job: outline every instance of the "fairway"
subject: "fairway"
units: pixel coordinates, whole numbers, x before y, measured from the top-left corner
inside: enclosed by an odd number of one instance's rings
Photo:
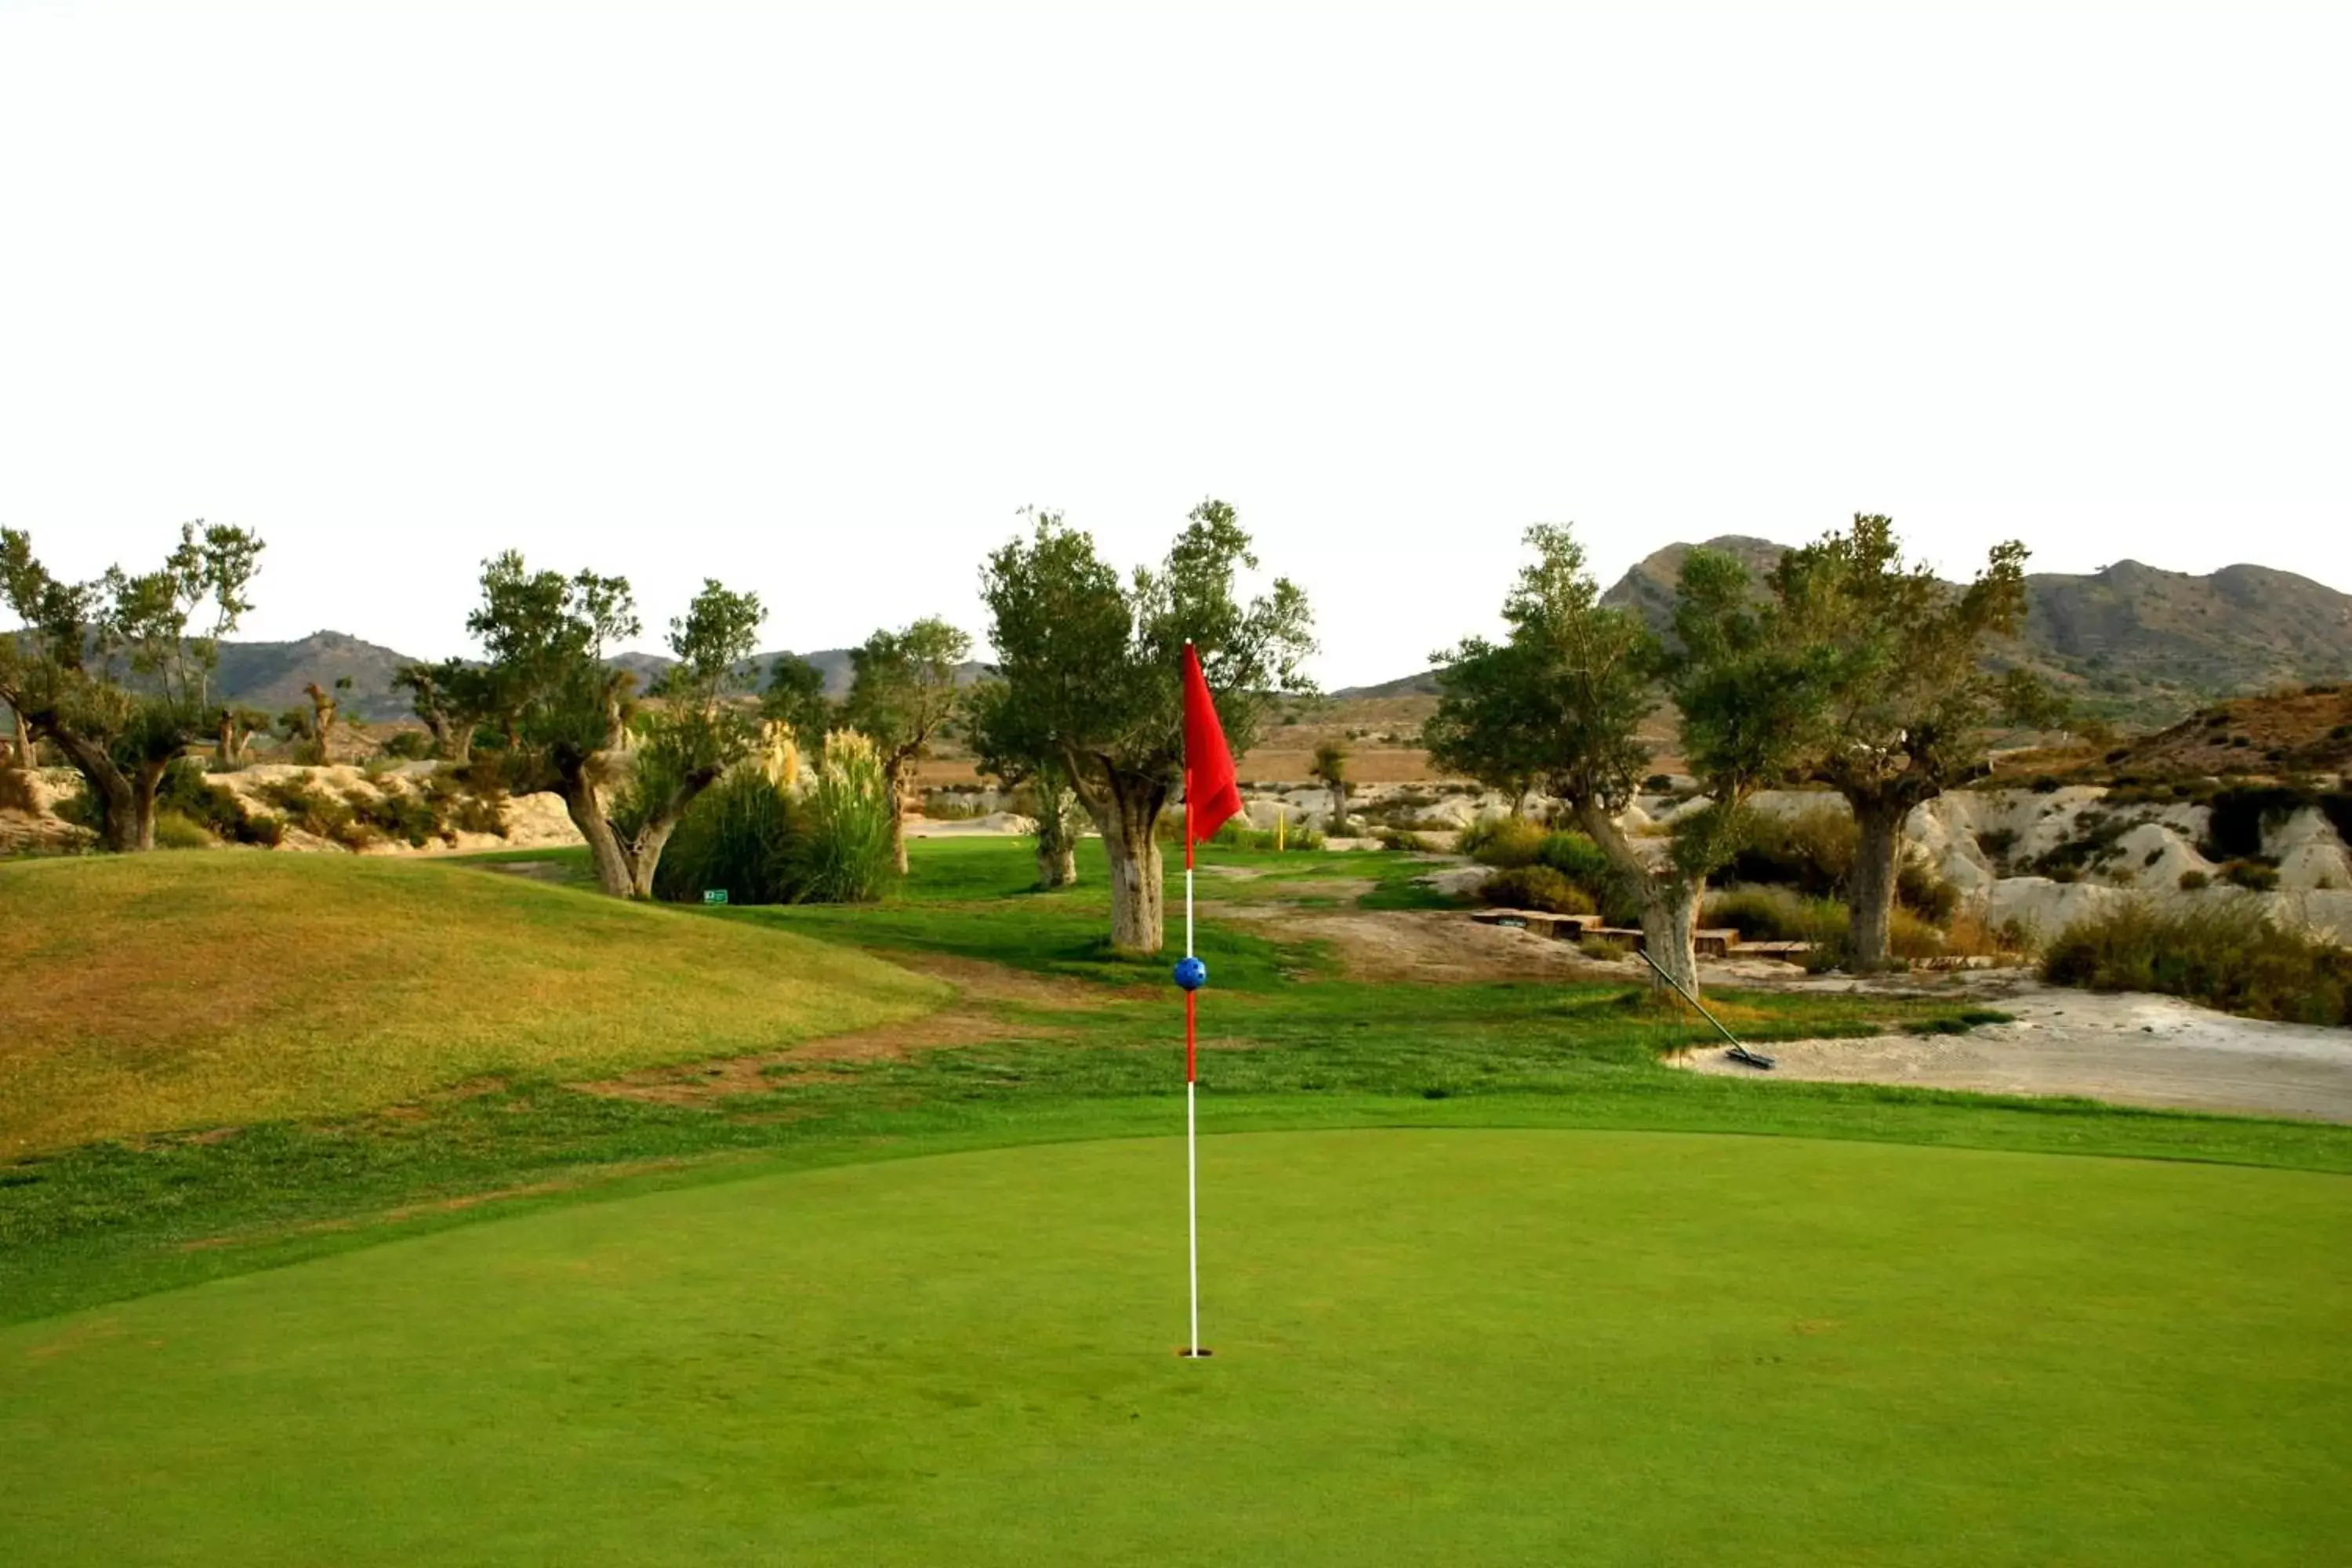
[[[1181,1147],[1172,1141],[1097,1142],[863,1163],[572,1204],[0,1331],[0,1562],[49,1563],[1493,1562],[2313,1563],[2351,1532],[2352,1376],[2340,1346],[2352,1293],[2352,1183],[2335,1174],[1784,1139],[1630,1132],[1363,1131],[1227,1136],[1203,1145],[1207,1363],[1182,1363]]]

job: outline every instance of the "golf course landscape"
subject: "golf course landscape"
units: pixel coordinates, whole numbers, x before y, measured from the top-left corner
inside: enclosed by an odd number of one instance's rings
[[[1099,846],[1081,845],[1077,886],[1038,894],[1022,839],[919,839],[907,882],[882,904],[688,910],[599,899],[578,850],[436,862],[215,853],[0,864],[0,947],[36,1015],[0,1043],[0,1562],[1375,1562],[2306,1563],[2328,1560],[2350,1531],[2352,1131],[2343,1126],[1675,1072],[1663,1057],[1704,1043],[1703,1026],[1623,983],[1389,979],[1291,930],[1292,916],[1409,912],[1430,900],[1413,856],[1214,851],[1233,875],[1202,879],[1202,1362],[1177,1358],[1185,1332],[1181,1028],[1164,963],[1110,951]],[[1758,1041],[1971,1026],[1982,1011],[1902,995],[1718,991],[1719,1013]]]

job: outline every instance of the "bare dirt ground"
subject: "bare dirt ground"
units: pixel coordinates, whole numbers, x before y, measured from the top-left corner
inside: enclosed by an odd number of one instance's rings
[[[1964,1036],[1897,1036],[1780,1043],[1762,1047],[1778,1060],[1777,1076],[1821,1081],[1873,1082],[2037,1096],[2081,1096],[2126,1104],[2217,1110],[2352,1122],[2352,1030],[2263,1022],[2212,1012],[2176,998],[2139,994],[2104,994],[2050,987],[2031,980],[1973,976],[1954,984],[2016,1018],[2014,1023],[1982,1026]],[[1676,1065],[1708,1074],[1756,1074],[1719,1049],[1693,1050]]]
[[[1304,907],[1273,900],[1220,903],[1213,907],[1214,917],[1278,924],[1280,939],[1325,942],[1336,952],[1349,978],[1366,980],[1457,981],[1614,977],[1622,966],[1588,962],[1571,945],[1522,930],[1475,924],[1465,914],[1449,911],[1402,910],[1370,911]]]

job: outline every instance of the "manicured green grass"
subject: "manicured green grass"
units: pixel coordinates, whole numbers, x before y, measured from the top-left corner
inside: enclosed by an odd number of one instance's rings
[[[345,1074],[409,1072],[471,1078],[457,1090],[398,1091],[356,1113],[266,1114],[203,1131],[95,1142],[0,1165],[0,1322],[22,1321],[302,1259],[609,1188],[963,1148],[1157,1133],[1180,1123],[1179,1033],[1164,961],[1120,959],[1103,949],[1100,878],[1070,893],[1028,894],[1026,847],[1005,839],[917,842],[915,879],[900,898],[865,910],[646,910],[451,866],[306,859],[289,875],[317,878],[306,904],[331,932],[352,911],[331,889],[364,887],[376,942],[436,952],[435,922],[485,910],[508,913],[466,923],[480,951],[443,952],[406,993],[363,973],[380,1004],[334,1037]],[[1312,946],[1271,941],[1279,924],[1220,921],[1230,889],[1410,877],[1420,864],[1397,856],[1246,856],[1220,851],[1220,861],[1268,871],[1251,884],[1203,878],[1203,944],[1217,975],[1203,1012],[1209,1125],[1225,1130],[1407,1125],[1640,1128],[1734,1131],[2352,1170],[2352,1129],[1867,1086],[1754,1082],[1672,1071],[1660,1053],[1708,1040],[1705,1027],[1646,1006],[1637,987],[1527,984],[1390,984],[1342,981]],[[958,1003],[979,1026],[959,1043],[800,1066],[789,1055],[747,1087],[680,1104],[609,1098],[572,1087],[589,1072],[564,1056],[519,1057],[487,1077],[446,1045],[503,1017],[524,1046],[601,1030],[644,1062],[778,1051],[808,1032],[778,976],[832,973],[929,985],[861,959],[845,942],[892,957],[981,959],[1044,974],[1034,993]],[[278,978],[301,974],[307,927],[284,921],[187,923],[185,953],[152,944],[158,930],[114,912],[106,929],[119,949],[206,973],[260,963]],[[1965,1008],[1867,997],[1734,994],[1717,997],[1757,1039],[1962,1024]],[[542,988],[579,961],[583,934],[602,929],[658,932],[661,951],[607,953],[606,984],[548,995],[465,979],[481,953]],[[193,1007],[175,1015],[185,1056],[251,1027],[239,1013]],[[300,1052],[274,1059],[289,1098],[307,1093]],[[288,1017],[336,997],[316,985],[289,993]],[[123,862],[82,861],[68,870],[119,878]],[[230,857],[170,857],[193,870]],[[440,1054],[403,1054],[420,1038]]]
[[[9,977],[8,1027],[0,1030],[0,1158],[97,1140],[278,1119],[355,1114],[486,1075],[593,1076],[651,1063],[756,1050],[914,1016],[944,1002],[946,987],[844,948],[449,867],[355,858],[225,852],[33,860],[0,865],[0,971]]]
[[[0,1331],[0,1562],[74,1563],[2300,1563],[2331,1560],[2352,1528],[2352,1370],[2339,1346],[2352,1281],[2352,1182],[2304,1173],[1781,1139],[1460,1130],[1225,1136],[1203,1143],[1205,1364],[1176,1360],[1183,1320],[1181,1144],[1171,1140],[1099,1142],[877,1163],[572,1204]]]

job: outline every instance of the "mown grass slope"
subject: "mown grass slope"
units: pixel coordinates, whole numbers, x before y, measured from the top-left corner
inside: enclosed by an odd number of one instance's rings
[[[162,1131],[362,1112],[484,1075],[591,1076],[640,1066],[762,1049],[915,1016],[940,1004],[948,989],[864,953],[796,936],[446,866],[331,856],[165,855],[0,864],[0,971],[10,977],[9,1028],[0,1032],[0,1156]]]

